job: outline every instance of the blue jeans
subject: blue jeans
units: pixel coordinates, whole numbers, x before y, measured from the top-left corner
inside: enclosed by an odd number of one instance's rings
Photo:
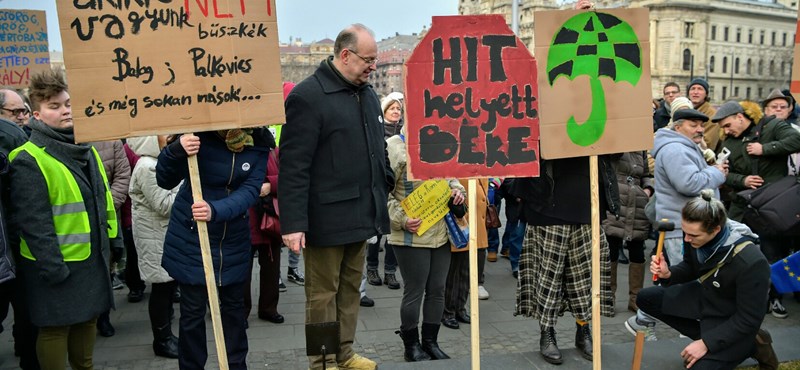
[[[512,271],[519,271],[519,262],[522,246],[526,225],[526,223],[522,222],[517,219],[506,223],[506,227],[503,236],[503,249],[509,248],[509,255]]]
[[[379,238],[377,243],[368,244],[367,251],[367,270],[378,271],[380,247],[383,236]],[[393,249],[387,245],[384,249],[385,250],[384,273],[387,274],[395,274],[397,267],[397,261]]]

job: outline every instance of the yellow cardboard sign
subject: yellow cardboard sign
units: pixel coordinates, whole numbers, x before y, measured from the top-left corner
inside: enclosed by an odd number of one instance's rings
[[[418,229],[417,235],[421,235],[446,215],[449,211],[448,203],[451,192],[449,184],[447,180],[430,180],[424,182],[421,186],[416,189],[401,202],[401,206],[408,217],[413,218],[421,219],[422,223]]]

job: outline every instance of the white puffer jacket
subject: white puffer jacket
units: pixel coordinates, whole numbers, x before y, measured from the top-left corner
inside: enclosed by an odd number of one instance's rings
[[[160,151],[156,136],[133,138],[128,140],[128,145],[140,158],[132,172],[129,190],[129,194],[132,204],[132,230],[138,257],[138,264],[141,277],[144,281],[152,283],[165,283],[173,280],[161,266],[164,240],[169,220],[171,209],[180,185],[171,190],[164,190],[157,185],[156,178],[156,168],[157,158]]]

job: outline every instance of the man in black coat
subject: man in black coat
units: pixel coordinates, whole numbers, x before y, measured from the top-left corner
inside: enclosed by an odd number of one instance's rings
[[[286,99],[286,124],[282,131],[279,186],[279,209],[284,243],[295,253],[303,250],[306,275],[306,324],[338,321],[340,325],[340,351],[335,357],[309,356],[310,369],[336,366],[347,369],[376,369],[376,363],[354,353],[352,347],[355,335],[360,298],[359,288],[364,266],[365,241],[371,237],[389,233],[387,194],[394,180],[383,135],[382,112],[377,96],[367,81],[377,63],[377,46],[372,31],[360,24],[354,24],[341,31],[335,41],[334,56],[322,61],[315,73],[295,87]]]
[[[663,89],[663,98],[657,109],[653,112],[653,130],[654,132],[661,128],[666,127],[671,119],[671,105],[674,100],[681,95],[680,92],[680,88],[678,84],[674,82],[668,82]]]

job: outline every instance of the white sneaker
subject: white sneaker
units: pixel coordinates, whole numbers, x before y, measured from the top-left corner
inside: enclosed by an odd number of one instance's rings
[[[788,312],[782,304],[779,299],[773,299],[769,307],[771,312],[774,317],[782,319],[786,318],[788,316]]]
[[[485,289],[483,286],[479,286],[478,293],[478,298],[481,300],[485,300],[489,299],[490,295]]]
[[[638,320],[636,314],[627,319],[624,324],[627,330],[634,336],[640,331],[645,334],[645,340],[649,342],[652,341],[658,341],[654,329],[656,323],[643,323]]]

